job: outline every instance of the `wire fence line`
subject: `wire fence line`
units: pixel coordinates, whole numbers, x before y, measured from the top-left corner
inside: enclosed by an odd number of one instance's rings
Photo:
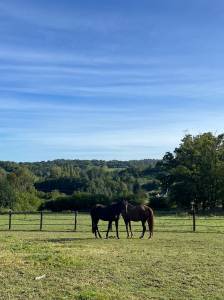
[[[3,231],[11,230],[16,231],[61,231],[86,232],[91,232],[91,220],[90,215],[86,212],[80,212],[76,211],[70,212],[62,212],[58,213],[41,211],[37,212],[16,212],[10,211],[0,213],[0,230]],[[159,212],[155,214],[155,231],[160,232],[209,232],[224,233],[224,215],[214,216],[202,216],[195,213],[190,213],[183,212],[179,213],[175,212]],[[132,222],[133,231],[140,232],[142,229],[141,222]],[[100,221],[99,226],[102,231],[105,231],[107,227],[107,222]],[[125,223],[121,221],[119,222],[120,232],[125,231]]]

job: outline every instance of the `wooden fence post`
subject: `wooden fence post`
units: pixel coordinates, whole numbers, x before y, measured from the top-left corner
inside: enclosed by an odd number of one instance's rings
[[[42,231],[43,225],[43,211],[41,211],[40,214],[40,231]]]
[[[197,231],[196,230],[196,221],[195,206],[195,202],[190,203],[192,204],[192,213],[193,227],[193,232]]]
[[[75,211],[74,224],[74,231],[76,231],[77,227],[77,211]]]
[[[12,222],[12,212],[10,209],[9,214],[9,230],[11,230]]]

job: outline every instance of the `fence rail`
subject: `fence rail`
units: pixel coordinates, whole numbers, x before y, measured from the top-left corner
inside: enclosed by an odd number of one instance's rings
[[[27,231],[31,230],[40,231],[58,231],[89,232],[91,231],[91,222],[89,214],[82,212],[75,211],[71,212],[62,212],[58,213],[41,211],[37,212],[28,212],[30,211],[16,212],[10,211],[0,213],[0,230],[3,231],[9,230],[18,231]],[[168,231],[171,232],[215,232],[224,233],[224,216],[202,216],[198,215],[194,212],[190,214],[181,212],[181,214],[175,213],[156,213],[155,220],[155,231],[160,232]],[[137,232],[142,230],[141,223],[137,223],[133,222],[133,230]],[[107,226],[107,222],[101,222],[100,225],[101,230],[105,231]],[[123,222],[120,222],[120,230],[125,232],[125,226]]]
[[[42,231],[44,225],[51,226],[72,225],[73,227],[73,231],[77,231],[77,216],[78,212],[76,211],[70,213],[66,212],[55,213],[49,212],[40,211],[38,212],[29,212],[31,211],[17,212],[10,211],[8,212],[0,212],[0,228],[3,227],[3,230],[16,230],[15,226],[25,226],[29,225],[34,226],[38,226],[37,230]],[[59,217],[55,218],[50,218],[51,222],[52,220],[54,221],[58,220],[62,221],[65,223],[45,223],[45,217],[50,216],[52,215],[57,216]],[[60,218],[61,214],[63,216],[69,216],[69,218]],[[73,222],[71,223],[66,223],[65,221]],[[38,216],[37,218],[33,218],[33,216]],[[26,217],[31,216],[31,219]],[[37,223],[33,223],[35,220],[35,222],[40,221]],[[22,222],[20,223],[16,222],[18,221]],[[6,218],[3,217],[6,216]],[[23,216],[23,218],[20,217]],[[49,222],[49,217],[48,220]]]

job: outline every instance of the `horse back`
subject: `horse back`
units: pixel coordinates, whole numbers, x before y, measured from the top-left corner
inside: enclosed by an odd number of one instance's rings
[[[96,204],[91,210],[90,215],[91,213],[92,218],[100,219],[105,221],[114,220],[118,218],[119,218],[119,213],[116,212],[113,205],[109,205],[107,206],[100,204]]]
[[[147,220],[152,214],[152,209],[145,205],[142,204],[134,206],[129,206],[127,212],[127,214],[124,210],[122,213],[123,218],[132,221],[140,221]]]
[[[105,206],[101,204],[97,204],[95,205],[91,208],[90,213],[92,216],[96,215],[99,211],[105,207]]]

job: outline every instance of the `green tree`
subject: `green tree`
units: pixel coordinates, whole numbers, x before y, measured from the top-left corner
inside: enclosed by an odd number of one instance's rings
[[[181,145],[175,149],[174,154],[168,152],[164,157],[162,162],[158,163],[160,170],[158,177],[162,181],[163,190],[167,192],[171,203],[175,204],[178,206],[190,207],[190,202],[195,201],[197,206],[203,209],[210,208],[214,208],[220,205],[224,196],[223,188],[224,178],[223,166],[224,160],[224,150],[223,135],[216,136],[209,132],[196,136],[186,135],[183,139]]]
[[[8,208],[12,209],[16,201],[16,197],[14,189],[13,189],[9,183],[6,178],[0,178],[0,207],[3,208]]]

